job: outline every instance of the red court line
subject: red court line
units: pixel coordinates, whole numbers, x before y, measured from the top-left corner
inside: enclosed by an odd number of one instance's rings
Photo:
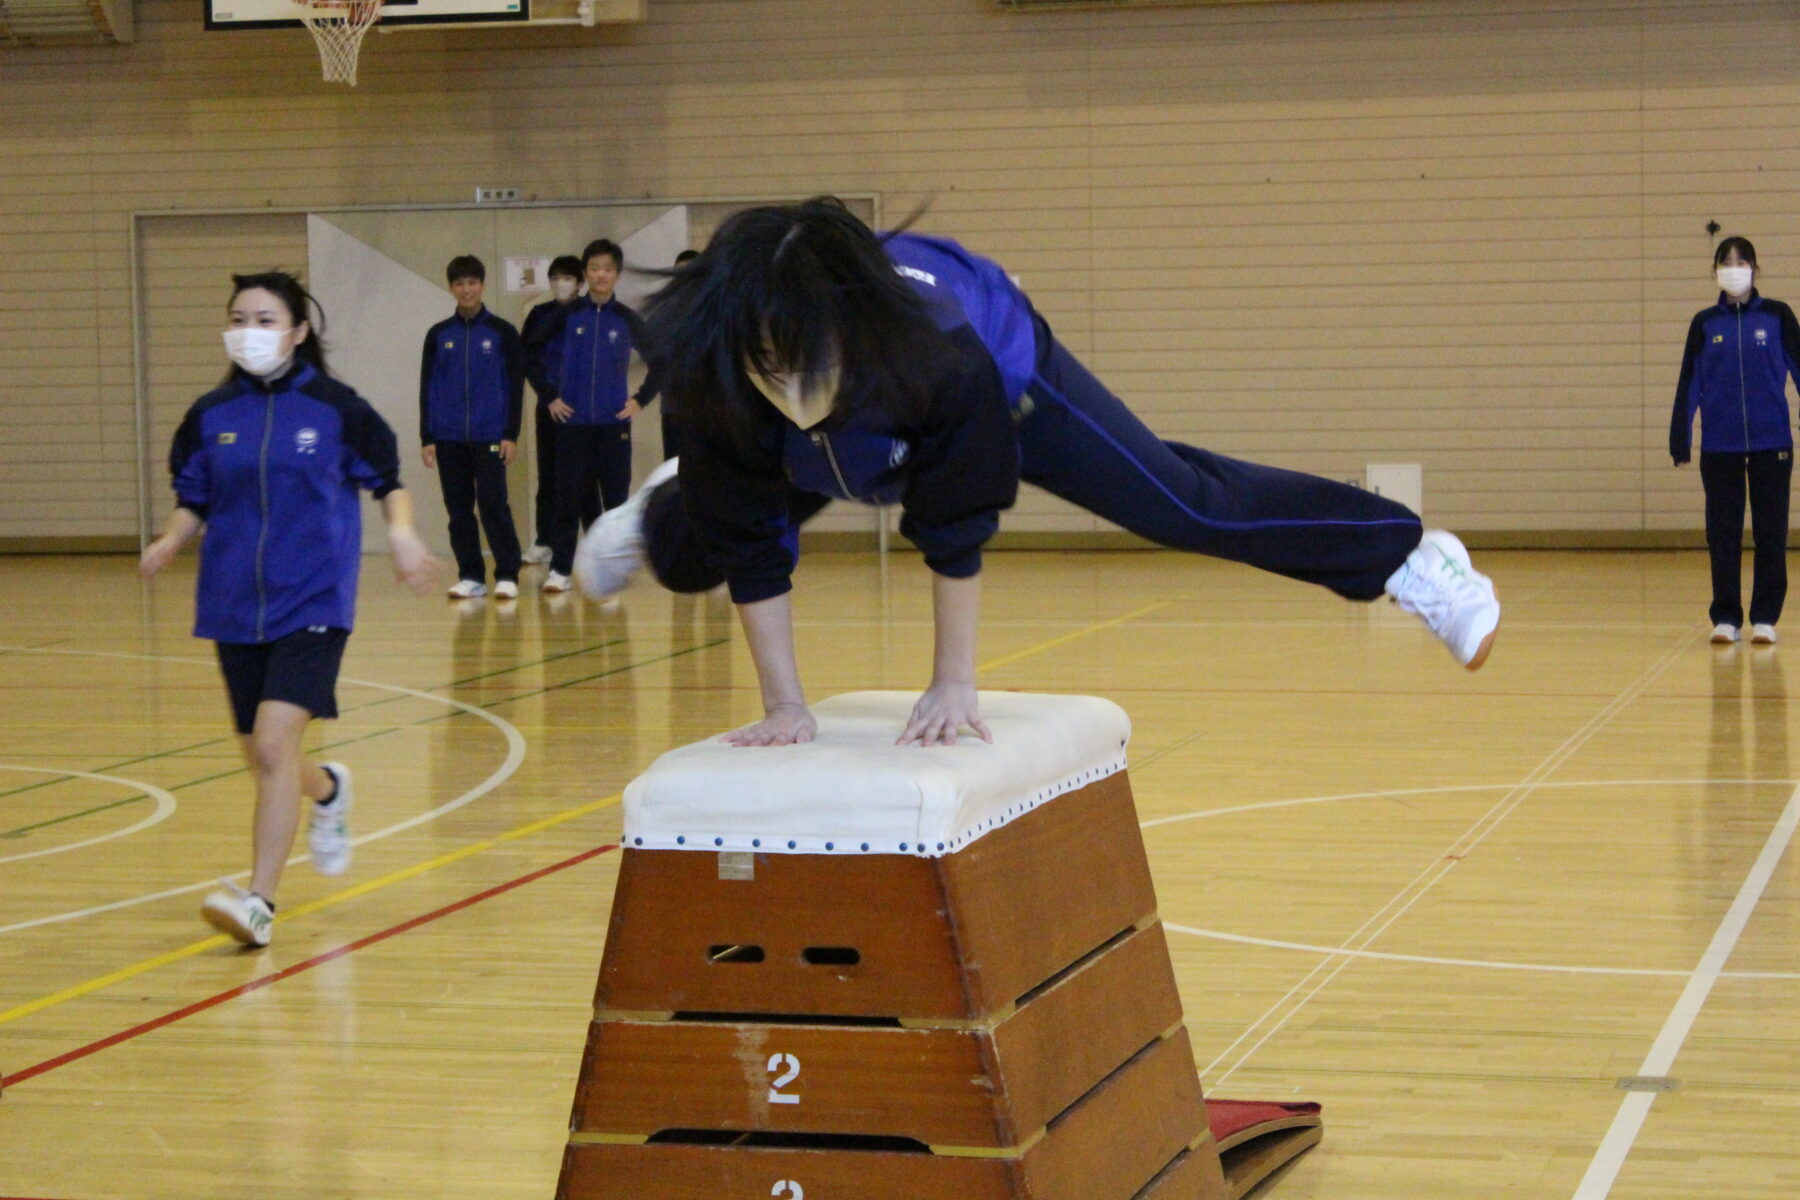
[[[586,850],[571,857],[457,901],[283,969],[183,1007],[1,1078],[0,1087],[11,1087],[114,1046],[136,1038],[380,942],[409,931],[619,848],[615,843]]]

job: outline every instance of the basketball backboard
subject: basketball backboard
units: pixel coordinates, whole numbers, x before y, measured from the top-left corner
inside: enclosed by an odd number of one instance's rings
[[[384,0],[379,22],[389,26],[515,21],[524,23],[530,19],[530,0]],[[300,6],[291,0],[206,0],[205,28],[211,30],[269,29],[301,26]]]

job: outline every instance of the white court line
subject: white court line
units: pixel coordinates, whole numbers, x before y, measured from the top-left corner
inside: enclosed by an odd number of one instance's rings
[[[1692,978],[1693,970],[1652,968],[1633,968],[1468,959],[1349,949],[1250,936],[1172,923],[1164,920],[1165,930],[1216,940],[1252,946],[1340,957],[1421,964],[1425,965],[1518,971],[1617,976]],[[1800,980],[1800,972],[1721,972],[1718,978],[1765,980]]]
[[[1568,738],[1527,775],[1525,779],[1472,824],[1458,839],[1346,938],[1338,949],[1365,949],[1398,920],[1493,832],[1545,779],[1654,682],[1702,631],[1692,629],[1647,669],[1643,675]],[[1269,1007],[1200,1071],[1206,1077],[1264,1024],[1271,1021],[1267,1028],[1210,1087],[1218,1088],[1356,959],[1334,953],[1326,956]],[[1293,1000],[1310,983],[1310,990]]]
[[[146,793],[155,801],[155,809],[150,815],[134,824],[82,841],[58,845],[43,849],[0,857],[1,864],[69,852],[130,835],[159,823],[176,811],[177,803],[175,797],[164,789],[139,781],[113,775],[69,770],[0,764],[0,770],[14,771],[95,780],[122,785],[131,790]]]
[[[1454,967],[1604,975],[1690,978],[1694,972],[1688,969],[1630,968],[1562,964],[1527,963],[1356,950],[1231,933],[1164,921],[1164,928],[1172,932],[1246,945],[1316,954]],[[1330,802],[1411,796],[1511,790],[1514,785],[1489,784],[1393,789],[1276,800],[1172,815],[1140,822],[1140,830],[1210,817]],[[1537,784],[1537,789],[1756,786],[1796,786],[1795,779],[1725,778],[1646,779],[1569,781]],[[1720,972],[1720,978],[1781,980],[1800,979],[1800,972]]]
[[[1800,822],[1800,788],[1796,788],[1739,891],[1639,1069],[1639,1076],[1669,1076],[1676,1058],[1773,875]],[[1603,1200],[1609,1193],[1652,1107],[1656,1092],[1628,1092],[1574,1194],[1574,1200]]]
[[[1477,784],[1473,785],[1449,785],[1377,790],[1265,801],[1171,815],[1140,822],[1140,829],[1148,829],[1165,825],[1219,816],[1331,802],[1408,796],[1493,791],[1512,791],[1518,784]],[[1642,787],[1779,785],[1792,787],[1800,781],[1792,778],[1716,778],[1588,780],[1541,783],[1534,786],[1561,789],[1613,787],[1626,788]]]
[[[346,678],[343,683],[414,697],[442,704],[477,717],[498,728],[507,741],[508,753],[500,767],[479,784],[444,804],[387,827],[352,839],[352,844],[359,846],[385,838],[441,817],[476,800],[504,783],[524,761],[526,744],[523,734],[511,723],[488,711],[455,699],[396,685]],[[0,935],[80,919],[215,887],[220,879],[216,877],[170,889],[51,916],[0,926]],[[0,646],[0,651],[13,650],[24,653],[113,658],[192,664],[213,667],[213,660],[178,656],[165,656],[115,652],[39,649]],[[289,866],[308,861],[309,855],[299,855],[289,861]],[[249,870],[225,877],[235,879],[249,876]]]
[[[1521,604],[1528,603],[1561,585],[1573,572],[1560,572],[1553,575],[1539,587],[1524,595],[1512,595],[1509,599],[1508,603],[1515,606]]]

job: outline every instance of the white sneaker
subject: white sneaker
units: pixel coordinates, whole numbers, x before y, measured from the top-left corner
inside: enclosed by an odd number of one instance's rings
[[[1496,635],[1501,609],[1491,579],[1474,571],[1466,548],[1456,536],[1444,530],[1427,530],[1404,564],[1386,582],[1387,592],[1403,610],[1419,616],[1469,671],[1478,670],[1488,658]]]
[[[274,913],[266,899],[223,880],[224,888],[209,895],[201,905],[201,915],[208,924],[247,946],[262,947],[269,946]]]
[[[1713,628],[1710,639],[1711,643],[1717,645],[1733,644],[1739,641],[1739,631],[1738,627],[1725,623],[1719,623]]]
[[[495,584],[494,595],[499,599],[516,599],[519,594],[519,588],[517,582],[512,580],[500,580]]]
[[[631,577],[645,561],[641,533],[644,506],[653,490],[678,473],[678,459],[671,458],[658,466],[646,479],[638,491],[625,503],[603,514],[584,534],[575,553],[574,574],[584,593],[593,600],[614,596],[626,587]]]
[[[321,763],[321,768],[334,780],[337,794],[328,804],[321,804],[310,800],[309,847],[314,868],[321,875],[334,876],[343,874],[349,867],[353,851],[348,828],[348,816],[352,803],[351,775],[344,763]]]
[[[448,589],[448,596],[453,599],[473,599],[483,597],[488,593],[485,583],[475,580],[463,579]]]
[[[1752,631],[1752,644],[1771,645],[1777,643],[1777,636],[1775,626],[1768,624],[1754,624]]]
[[[541,591],[548,593],[556,594],[569,592],[571,585],[570,578],[566,575],[551,571],[541,585]]]
[[[546,565],[552,560],[552,549],[547,546],[539,543],[531,546],[521,557],[523,563],[529,565]]]

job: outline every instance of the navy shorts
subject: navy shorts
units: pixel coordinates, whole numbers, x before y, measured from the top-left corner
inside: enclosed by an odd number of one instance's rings
[[[247,735],[253,731],[258,705],[267,700],[288,702],[307,710],[315,718],[337,718],[335,686],[348,634],[347,630],[323,627],[308,627],[267,643],[217,643],[217,652],[238,733]]]

